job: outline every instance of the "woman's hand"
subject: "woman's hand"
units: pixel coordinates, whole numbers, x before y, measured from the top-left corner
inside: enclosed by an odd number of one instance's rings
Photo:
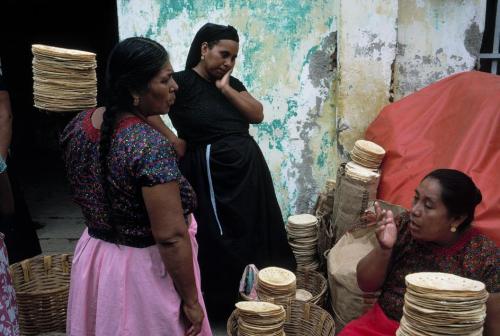
[[[233,69],[231,69],[220,79],[215,82],[216,87],[220,90],[223,95],[228,99],[230,103],[238,109],[246,120],[250,123],[255,124],[262,122],[264,117],[262,104],[253,97],[246,91],[239,92],[230,86],[230,76]]]
[[[231,68],[223,77],[215,82],[216,87],[222,92],[224,93],[224,90],[228,87],[230,82],[229,80],[233,69]]]
[[[186,142],[185,140],[180,138],[175,138],[177,139],[173,142],[174,148],[179,158],[180,158],[184,157],[186,150]]]
[[[188,324],[186,336],[193,336],[197,335],[201,332],[202,324],[204,318],[204,314],[202,309],[199,303],[197,302],[194,304],[188,304],[183,302],[182,307],[185,317],[187,318]]]
[[[388,250],[392,249],[397,239],[397,228],[394,221],[394,217],[392,211],[382,210],[378,202],[375,202],[375,208],[377,220],[377,224],[376,235],[381,248],[384,250]]]
[[[365,293],[361,296],[363,296],[363,302],[364,304],[362,310],[363,308],[363,314],[368,312],[371,308],[372,310],[373,305],[377,302],[378,296],[371,293]]]
[[[160,116],[156,115],[155,116],[151,116],[146,119],[147,123],[155,129],[161,133],[172,143],[177,154],[180,159],[185,155],[186,149],[186,143],[184,139],[178,138],[175,134],[163,121]]]

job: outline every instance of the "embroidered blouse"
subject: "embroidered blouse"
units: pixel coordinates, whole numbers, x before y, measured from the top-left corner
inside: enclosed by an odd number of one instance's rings
[[[401,320],[404,301],[404,295],[406,287],[404,278],[408,274],[418,272],[440,272],[449,273],[484,282],[489,293],[499,292],[499,264],[500,250],[493,241],[481,234],[476,229],[471,228],[464,232],[459,240],[453,246],[445,248],[426,242],[418,241],[412,238],[408,225],[410,216],[402,216],[399,229],[398,239],[394,247],[390,266],[378,303],[389,318],[397,321]]]
[[[187,223],[187,215],[193,211],[196,206],[196,196],[189,183],[180,173],[174,147],[161,134],[137,117],[123,118],[115,128],[108,156],[109,173],[106,178],[109,186],[109,194],[107,199],[103,189],[99,155],[99,147],[100,131],[92,126],[91,117],[95,109],[80,113],[68,124],[61,136],[61,144],[68,177],[75,202],[81,206],[88,230],[90,236],[113,243],[135,247],[146,247],[154,244],[148,216],[142,195],[142,187],[177,181],[179,185],[182,205]]]

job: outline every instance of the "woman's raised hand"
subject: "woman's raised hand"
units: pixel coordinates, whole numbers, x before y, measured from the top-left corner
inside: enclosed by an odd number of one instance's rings
[[[217,80],[216,80],[215,84],[218,89],[223,92],[224,89],[229,86],[229,80],[233,69],[231,68],[221,79]]]
[[[391,210],[382,210],[378,202],[375,202],[375,209],[377,220],[377,224],[376,235],[381,248],[385,250],[389,250],[392,249],[397,239],[397,228],[394,221],[394,216]]]

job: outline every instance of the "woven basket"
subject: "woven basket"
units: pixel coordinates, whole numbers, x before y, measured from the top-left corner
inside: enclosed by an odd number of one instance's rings
[[[313,296],[308,302],[324,307],[326,300],[326,296],[328,285],[326,278],[320,273],[316,271],[302,268],[298,268],[295,274],[296,276],[296,282],[297,288],[304,289],[310,292]],[[270,301],[277,304],[289,304],[290,300],[267,300],[261,298],[262,301]],[[242,292],[240,292],[240,296],[243,300],[248,301],[253,301],[250,297],[246,295]]]
[[[19,312],[19,322],[22,335],[36,335],[40,333],[53,332],[64,332],[66,327],[66,312],[69,289],[72,255],[68,254],[60,254],[56,255],[40,256],[25,260],[14,264],[9,267],[11,273],[16,294]]]
[[[323,307],[326,301],[326,295],[328,286],[326,278],[320,273],[316,271],[312,270],[303,269],[299,268],[296,273],[297,281],[297,288],[305,289],[310,292],[314,296],[308,302],[315,304],[319,306]]]
[[[290,305],[284,306],[287,313],[286,321],[284,326],[284,330],[287,336],[333,336],[335,333],[335,324],[331,315],[325,310],[314,304],[297,300],[293,300]],[[238,311],[236,308],[229,318],[227,324],[227,334],[230,336],[237,336],[238,322]]]

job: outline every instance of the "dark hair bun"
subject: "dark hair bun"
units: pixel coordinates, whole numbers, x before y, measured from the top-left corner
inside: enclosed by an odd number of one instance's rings
[[[482,195],[481,191],[477,188],[474,189],[476,189],[475,192],[474,202],[475,206],[476,206],[481,203],[482,199]]]

